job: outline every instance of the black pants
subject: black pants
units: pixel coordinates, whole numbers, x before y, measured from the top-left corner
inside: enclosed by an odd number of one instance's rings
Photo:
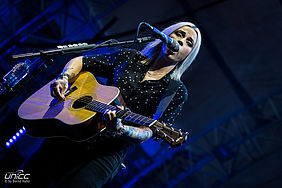
[[[47,139],[30,159],[23,168],[24,172],[29,174],[30,183],[22,184],[11,184],[7,187],[14,187],[18,186],[23,187],[55,187],[78,188],[101,187],[112,178],[116,175],[120,168],[120,166],[125,157],[128,147],[121,147],[122,144],[116,141],[109,141],[96,144],[86,142],[82,143],[77,143],[69,141],[65,139],[59,139]]]

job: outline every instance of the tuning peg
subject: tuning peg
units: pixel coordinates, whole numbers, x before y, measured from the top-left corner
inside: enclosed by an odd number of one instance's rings
[[[186,136],[185,134],[185,141],[187,141],[189,136],[189,133],[187,132],[185,132]]]
[[[179,129],[178,132],[181,137],[182,135],[183,134],[181,129]]]
[[[154,131],[159,132],[159,129],[157,128],[154,129],[156,130]]]

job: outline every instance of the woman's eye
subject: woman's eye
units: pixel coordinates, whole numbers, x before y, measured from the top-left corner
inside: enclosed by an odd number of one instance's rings
[[[177,37],[182,37],[182,34],[179,32],[177,32],[175,33]]]
[[[187,45],[190,47],[193,47],[193,43],[191,41],[187,41]]]

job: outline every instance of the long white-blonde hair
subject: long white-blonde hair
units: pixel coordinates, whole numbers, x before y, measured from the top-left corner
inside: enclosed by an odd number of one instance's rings
[[[165,30],[161,31],[167,35],[169,35],[179,28],[183,27],[184,26],[188,26],[194,29],[197,34],[197,38],[196,43],[195,43],[193,48],[189,54],[183,61],[178,63],[174,69],[171,75],[171,78],[179,81],[182,75],[189,67],[192,63],[196,57],[199,51],[201,43],[201,35],[200,31],[193,23],[187,22],[180,22],[163,29]],[[145,56],[150,59],[155,57],[160,53],[162,46],[162,41],[158,39],[148,44],[141,52]]]

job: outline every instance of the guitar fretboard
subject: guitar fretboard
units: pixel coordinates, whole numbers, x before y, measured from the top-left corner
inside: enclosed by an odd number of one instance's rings
[[[140,125],[147,126],[147,127],[152,124],[155,120],[152,119],[135,113],[129,111],[121,118],[127,121],[135,123]],[[101,113],[105,113],[106,110],[110,110],[114,111],[115,110],[117,114],[121,112],[122,110],[114,106],[110,105],[94,100],[89,103],[89,104],[84,107],[88,110],[89,110]]]

